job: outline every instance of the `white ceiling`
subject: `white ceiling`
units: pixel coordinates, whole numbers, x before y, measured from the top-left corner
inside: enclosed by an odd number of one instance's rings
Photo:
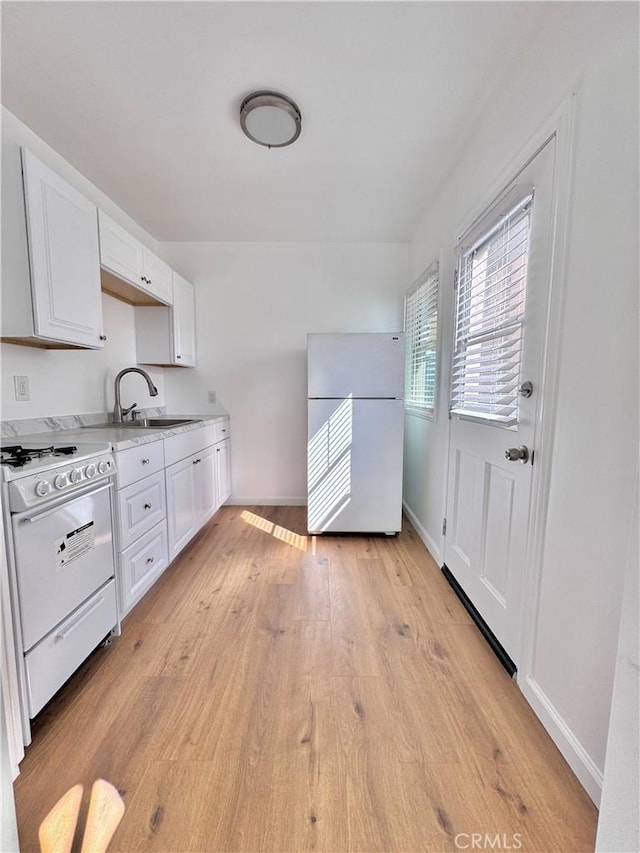
[[[404,241],[444,174],[451,168],[486,99],[531,37],[542,15],[555,3],[479,2],[2,2],[2,102],[159,240]],[[255,145],[243,136],[238,121],[239,104],[250,91],[265,88],[280,90],[298,102],[303,116],[302,136],[292,147],[271,150]]]

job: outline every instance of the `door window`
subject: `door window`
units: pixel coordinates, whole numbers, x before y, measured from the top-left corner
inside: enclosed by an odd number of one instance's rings
[[[453,363],[451,413],[511,427],[517,425],[521,358],[523,341],[529,238],[534,188],[517,186],[460,239],[457,256],[455,352]]]

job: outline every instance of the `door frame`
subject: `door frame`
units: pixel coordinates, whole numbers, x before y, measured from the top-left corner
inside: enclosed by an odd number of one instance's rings
[[[560,731],[558,715],[536,684],[532,676],[536,641],[543,552],[548,506],[559,387],[558,372],[549,368],[559,360],[564,313],[569,213],[572,179],[577,94],[573,90],[530,139],[484,194],[456,231],[456,236],[465,233],[508,187],[551,139],[555,138],[555,157],[552,187],[552,206],[550,279],[547,299],[539,396],[534,427],[536,439],[535,458],[532,475],[525,565],[520,601],[515,604],[519,611],[521,626],[518,639],[518,673],[514,676],[521,690],[557,743],[556,733],[563,741],[569,734],[568,730]],[[446,518],[450,483],[451,417],[449,416],[442,515]],[[449,357],[447,407],[450,403],[453,360],[452,351]],[[445,544],[443,533],[441,554],[444,563]],[[572,749],[575,750],[575,738],[571,737]],[[533,602],[530,608],[525,607],[526,601]],[[452,335],[453,348],[456,336]],[[456,320],[452,312],[452,324]]]

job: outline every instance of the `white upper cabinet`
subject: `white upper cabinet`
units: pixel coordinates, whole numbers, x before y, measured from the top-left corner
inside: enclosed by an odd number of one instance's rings
[[[117,276],[137,285],[142,284],[142,244],[117,223],[101,210],[98,211],[100,257],[100,265]]]
[[[184,366],[196,366],[195,315],[194,289],[191,284],[174,271],[173,276],[173,293],[174,297],[173,314],[173,333],[176,362]]]
[[[172,304],[172,270],[168,265],[152,252],[143,246],[142,248],[143,262],[143,274],[146,280],[146,287],[155,295],[160,299],[168,304]]]
[[[173,271],[173,304],[171,308],[136,306],[135,316],[137,359],[138,363],[168,366],[193,367],[196,365],[195,339],[195,314],[193,285]]]
[[[103,268],[102,285],[104,290],[119,298],[136,305],[172,304],[172,269],[104,212],[98,210],[100,253],[100,264]]]
[[[13,281],[3,281],[3,302],[12,304],[3,323],[2,338],[44,347],[63,348],[67,347],[100,348],[104,345],[96,207],[74,188],[25,149],[21,149],[31,290],[30,299],[25,299],[25,293],[12,294]]]

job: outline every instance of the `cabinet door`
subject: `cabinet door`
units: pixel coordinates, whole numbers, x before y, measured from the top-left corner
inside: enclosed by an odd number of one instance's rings
[[[120,549],[125,549],[135,542],[139,537],[165,518],[166,511],[165,492],[165,478],[163,470],[162,470],[117,492],[117,507]]]
[[[195,334],[195,310],[193,285],[173,271],[173,328],[175,361],[176,365],[192,367],[196,365]]]
[[[126,615],[133,606],[153,584],[162,573],[168,564],[166,523],[162,521],[144,535],[119,555],[121,612],[121,616]]]
[[[216,461],[217,507],[219,507],[231,496],[231,478],[230,439],[226,439],[215,446],[216,452]]]
[[[196,489],[196,455],[178,462],[166,469],[167,525],[168,530],[169,560],[175,558],[197,531],[199,526],[200,506],[200,499]]]
[[[143,246],[142,248],[143,266],[143,270],[146,281],[146,288],[152,292],[155,296],[170,306],[173,302],[172,289],[172,269],[152,252]]]
[[[23,148],[22,157],[35,335],[46,339],[73,344],[82,347],[99,348],[103,346],[103,333],[97,217],[97,207],[82,196],[79,192]]]
[[[101,266],[133,284],[137,286],[144,285],[142,274],[142,244],[100,209],[98,213],[99,230],[100,260]]]
[[[214,446],[210,446],[199,452],[195,458],[199,460],[196,471],[197,487],[199,498],[200,514],[199,527],[203,525],[215,512],[218,508],[217,497],[218,492],[217,485],[216,455]]]

